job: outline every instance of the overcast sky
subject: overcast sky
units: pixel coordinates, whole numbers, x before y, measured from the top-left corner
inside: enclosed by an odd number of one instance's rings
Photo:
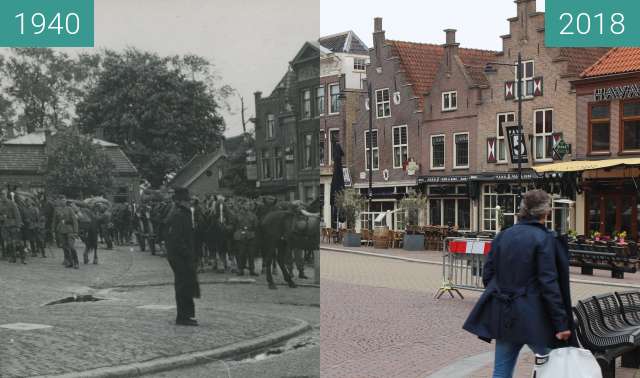
[[[347,30],[353,30],[370,48],[372,44],[373,17],[382,17],[387,38],[408,41],[434,43],[444,43],[445,38],[443,30],[447,28],[457,29],[457,41],[464,47],[468,47],[498,50],[502,48],[500,35],[508,34],[508,18],[516,16],[516,5],[513,0],[371,0],[364,1],[321,0],[321,35],[332,34]],[[544,10],[544,0],[537,0],[537,8],[540,12]]]
[[[253,93],[258,90],[269,94],[288,68],[288,63],[307,40],[317,40],[319,33],[319,0],[95,0],[95,48],[121,49],[131,46],[165,55],[193,53],[206,57],[214,63],[224,83],[236,88],[245,99],[249,117],[254,115]],[[227,135],[236,135],[242,132],[238,99],[231,104],[236,114],[224,114],[227,125]]]

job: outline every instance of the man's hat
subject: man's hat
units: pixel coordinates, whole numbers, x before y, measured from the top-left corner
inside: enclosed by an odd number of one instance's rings
[[[174,201],[187,201],[187,202],[191,200],[188,188],[180,187],[175,189],[173,197]]]

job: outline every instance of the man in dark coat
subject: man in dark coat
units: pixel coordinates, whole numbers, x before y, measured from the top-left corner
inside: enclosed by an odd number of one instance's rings
[[[52,224],[53,230],[64,252],[65,260],[65,266],[69,268],[73,267],[78,270],[79,266],[77,252],[74,246],[79,233],[79,228],[77,216],[71,206],[71,203],[63,197],[60,200],[60,207],[57,208],[54,214],[54,218]]]
[[[200,290],[196,273],[197,261],[193,248],[194,230],[189,193],[187,188],[177,188],[173,198],[175,205],[167,218],[167,231],[166,235],[167,255],[168,260],[174,273],[174,282],[177,310],[176,324],[181,325],[197,326],[198,322],[195,318],[195,305],[193,299],[200,297]]]
[[[533,190],[525,193],[520,208],[520,221],[515,225],[500,233],[493,241],[483,272],[483,282],[486,288],[483,294],[471,312],[463,328],[486,341],[496,339],[496,349],[494,371],[494,377],[511,377],[520,351],[523,345],[528,345],[536,354],[547,354],[548,348],[556,346],[559,340],[569,341],[573,333],[570,320],[572,316],[570,295],[568,289],[568,261],[565,262],[557,240],[552,232],[548,231],[543,223],[550,212],[550,197],[545,191]]]

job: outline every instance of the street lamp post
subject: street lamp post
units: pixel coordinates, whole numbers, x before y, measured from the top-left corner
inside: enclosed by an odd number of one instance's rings
[[[369,217],[370,221],[369,226],[370,233],[373,229],[373,215],[371,214],[372,210],[372,199],[373,195],[372,190],[373,160],[372,138],[373,118],[373,98],[372,87],[370,81],[368,81],[368,90],[369,112],[369,117],[368,140],[365,140],[365,151],[367,151],[367,141],[369,144],[369,157],[368,161],[369,165],[368,179],[368,203]]]
[[[518,171],[518,197],[517,206],[519,207],[521,202],[523,189],[522,176],[522,147],[524,135],[522,121],[522,109],[523,95],[522,80],[523,78],[522,57],[521,53],[518,53],[517,63],[513,64],[496,62],[488,62],[484,72],[492,72],[493,70],[491,66],[496,65],[516,67],[516,75],[517,81],[516,86],[517,90],[518,116],[518,145],[517,149],[518,153],[517,167]]]

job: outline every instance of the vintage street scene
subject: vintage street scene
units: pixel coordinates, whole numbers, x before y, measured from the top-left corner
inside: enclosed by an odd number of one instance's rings
[[[576,324],[571,332],[558,320],[555,338],[587,350],[596,371],[606,377],[640,377],[637,340],[640,290],[638,243],[640,214],[638,121],[640,54],[638,48],[546,47],[544,2],[532,0],[493,1],[490,10],[478,3],[451,13],[451,7],[466,7],[467,2],[397,8],[375,2],[367,9],[345,8],[348,17],[323,13],[320,69],[321,93],[339,93],[340,112],[320,110],[320,183],[323,206],[321,240],[321,369],[323,377],[509,377],[503,339],[514,343],[515,356],[524,343],[514,329],[536,333],[536,311],[520,303],[550,298],[548,293],[562,291],[562,320]],[[542,277],[514,290],[500,279],[526,277],[519,265],[555,282],[550,290]],[[533,353],[524,346],[513,376],[530,377],[534,366]],[[495,250],[508,254],[513,271],[494,272]],[[548,249],[524,241],[535,232],[554,242]],[[555,244],[558,258],[549,273],[542,258]],[[488,324],[500,324],[501,334],[497,336]],[[534,206],[527,198],[548,198]],[[537,260],[525,260],[528,247]],[[333,34],[347,28],[350,33]]]
[[[170,1],[95,1],[96,39],[95,48],[0,48],[0,377],[62,376],[67,377],[147,376],[162,377],[319,377],[320,324],[319,251],[320,226],[319,169],[316,149],[319,125],[295,99],[318,82],[319,53],[317,48],[319,13],[317,2],[253,1],[236,4],[220,1],[191,0],[186,3]],[[245,27],[267,16],[278,21],[258,33]],[[109,31],[116,18],[123,34]],[[299,30],[294,36],[284,32],[291,29]],[[259,70],[249,64],[261,61]]]

